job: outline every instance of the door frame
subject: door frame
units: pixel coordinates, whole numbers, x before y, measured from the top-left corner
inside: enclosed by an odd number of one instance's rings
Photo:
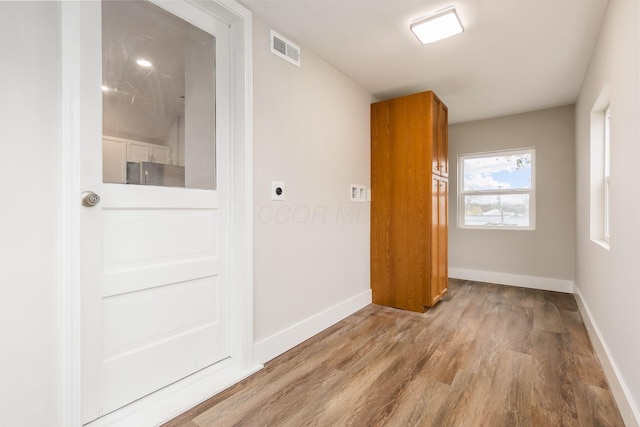
[[[229,259],[230,333],[231,358],[203,370],[87,425],[156,424],[175,416],[260,369],[253,361],[253,98],[252,75],[252,13],[234,0],[211,0],[207,2],[184,0],[228,23],[230,30],[230,159],[230,231],[231,241]],[[60,139],[62,147],[60,161],[61,210],[59,214],[58,233],[59,296],[58,301],[59,360],[59,425],[81,426],[81,367],[82,361],[81,346],[82,306],[80,273],[81,267],[80,223],[81,203],[80,155],[82,140],[81,100],[82,78],[81,71],[82,29],[87,23],[81,22],[80,1],[59,2],[60,112]]]

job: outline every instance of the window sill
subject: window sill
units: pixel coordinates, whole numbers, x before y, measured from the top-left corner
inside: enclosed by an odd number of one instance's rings
[[[610,243],[607,241],[600,239],[592,239],[592,243],[593,242],[605,249],[605,250],[610,251]]]
[[[459,230],[460,229],[485,230],[493,230],[516,231],[535,231],[535,226],[522,227],[504,226],[499,225],[491,226],[484,226],[462,225],[458,225]]]

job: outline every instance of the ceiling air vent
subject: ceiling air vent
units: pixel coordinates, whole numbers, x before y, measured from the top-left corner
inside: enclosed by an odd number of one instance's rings
[[[270,40],[271,52],[278,56],[299,67],[300,67],[300,48],[296,45],[272,30],[270,32]]]

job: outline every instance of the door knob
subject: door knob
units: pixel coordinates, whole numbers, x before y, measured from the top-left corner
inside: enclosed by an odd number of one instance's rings
[[[92,207],[96,205],[100,202],[100,196],[92,191],[86,191],[82,193],[82,205],[86,207]]]

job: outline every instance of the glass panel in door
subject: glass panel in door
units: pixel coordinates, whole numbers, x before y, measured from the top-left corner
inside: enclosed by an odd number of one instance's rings
[[[104,1],[102,7],[102,45],[103,67],[102,71],[103,127],[103,182],[110,183],[164,186],[216,190],[215,60],[216,41],[214,36],[146,1]]]

